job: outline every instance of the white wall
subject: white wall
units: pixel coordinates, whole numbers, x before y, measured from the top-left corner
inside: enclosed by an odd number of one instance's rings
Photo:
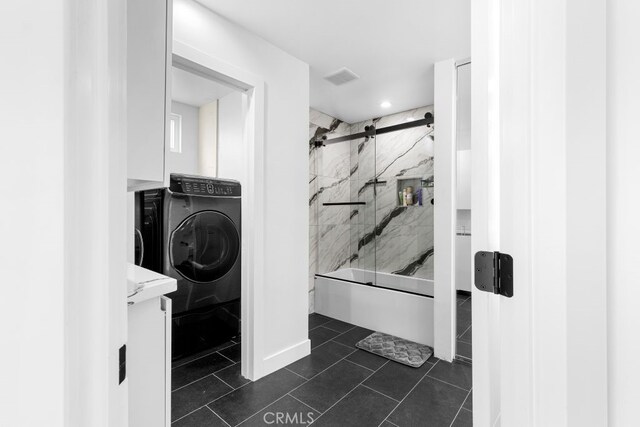
[[[243,135],[243,112],[242,104],[244,95],[239,92],[234,92],[219,99],[218,104],[218,136],[217,165],[217,176],[220,178],[238,180],[243,186],[246,185],[245,169],[246,153],[244,152]]]
[[[217,176],[217,139],[218,117],[218,102],[216,101],[203,105],[199,109],[198,162],[198,175],[213,177]]]
[[[286,361],[288,356],[307,344],[307,291],[300,283],[306,282],[308,271],[308,146],[300,142],[308,139],[309,69],[307,65],[260,38],[233,24],[191,0],[176,0],[174,4],[174,38],[238,68],[260,76],[265,82],[266,92],[265,137],[265,231],[266,247],[264,300],[260,302],[264,306],[265,320],[263,341],[265,358],[270,360],[269,369],[273,370]]]
[[[64,45],[66,32],[63,17],[66,2],[59,0],[39,0],[28,4],[21,2],[0,2],[0,31],[4,55],[17,60],[0,68],[0,114],[5,142],[0,160],[0,179],[4,182],[0,215],[0,260],[4,306],[0,313],[0,334],[2,338],[0,396],[0,425],[8,426],[33,425],[63,426],[64,364],[64,280],[63,276],[64,142],[63,130],[64,96]],[[34,410],[34,390],[39,396],[37,410]]]
[[[182,146],[182,153],[171,152],[168,149],[166,157],[166,167],[169,173],[179,173],[197,175],[199,171],[199,108],[172,100],[171,105],[172,112],[181,116],[181,126],[182,136],[181,140]]]
[[[640,37],[640,2],[629,0],[609,0],[607,10],[608,65],[607,70],[607,200],[599,202],[607,204],[607,255],[608,343],[609,425],[613,427],[635,425],[638,421],[637,405],[640,400],[640,374],[637,357],[640,352],[640,340],[638,330],[640,323],[640,282],[640,199],[638,195],[640,147],[638,133],[638,119],[640,112],[640,54],[636,44]],[[603,120],[601,108],[596,108],[597,115]]]

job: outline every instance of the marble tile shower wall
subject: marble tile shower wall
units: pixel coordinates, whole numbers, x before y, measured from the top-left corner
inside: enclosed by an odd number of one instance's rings
[[[310,174],[309,178],[310,258],[309,285],[309,304],[310,312],[314,312],[314,274],[320,272],[330,272],[348,266],[350,251],[350,223],[348,206],[323,207],[322,203],[350,201],[350,147],[348,143],[340,144],[333,144],[320,148],[315,148],[314,141],[325,134],[329,138],[351,134],[351,125],[314,110],[310,110],[309,139],[309,148]]]
[[[412,179],[433,181],[433,141],[428,137],[434,130],[423,126],[377,136],[375,140],[363,138],[316,148],[313,142],[322,135],[333,138],[363,131],[365,126],[373,124],[380,128],[422,118],[426,112],[432,112],[432,107],[425,107],[355,124],[347,124],[315,110],[310,110],[309,158],[310,164],[309,186],[310,232],[309,309],[314,312],[314,274],[330,272],[349,267],[433,279],[433,205],[429,202],[433,196],[433,188],[424,189],[423,206],[401,207],[398,200],[399,180]],[[323,206],[323,203],[358,201],[366,204],[353,206]],[[377,178],[383,184],[371,185],[371,181]]]

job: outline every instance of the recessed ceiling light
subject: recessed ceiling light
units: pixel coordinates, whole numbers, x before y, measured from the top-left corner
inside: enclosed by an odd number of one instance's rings
[[[391,107],[391,103],[388,101],[383,101],[380,105],[381,108],[389,108]]]

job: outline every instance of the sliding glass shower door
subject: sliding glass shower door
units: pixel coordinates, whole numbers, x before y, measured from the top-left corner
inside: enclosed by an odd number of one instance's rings
[[[419,286],[399,277],[433,280],[433,135],[432,118],[424,119],[431,108],[425,107],[350,125],[336,121],[329,123],[320,137],[318,128],[312,128],[313,136],[310,146],[312,161],[310,183],[312,187],[310,204],[316,208],[312,213],[312,264],[316,263],[316,274],[394,289],[399,287],[422,293]]]
[[[407,281],[395,276],[400,276],[418,279],[433,280],[433,185],[434,147],[432,126],[411,126],[425,118],[425,114],[433,112],[429,106],[384,117],[377,121],[375,172],[377,181],[375,201],[376,209],[375,214],[376,232],[375,245],[376,261],[375,266],[376,284],[395,288]]]
[[[376,175],[375,165],[376,151],[375,133],[358,138],[351,141],[351,162],[352,166],[351,193],[351,201],[358,204],[352,206],[351,225],[351,242],[352,258],[351,267],[354,273],[355,280],[359,282],[375,284],[376,256],[376,247],[375,243],[376,237],[376,187],[375,183]],[[352,132],[356,134],[365,132],[365,127],[369,130],[369,125],[365,123],[360,123],[352,126]]]

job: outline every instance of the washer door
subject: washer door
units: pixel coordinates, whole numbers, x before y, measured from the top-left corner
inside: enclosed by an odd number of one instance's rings
[[[171,234],[169,245],[171,266],[183,277],[193,282],[204,283],[209,283],[223,277],[234,266],[240,251],[240,238],[234,223],[225,215],[216,211],[201,211],[186,218]]]

